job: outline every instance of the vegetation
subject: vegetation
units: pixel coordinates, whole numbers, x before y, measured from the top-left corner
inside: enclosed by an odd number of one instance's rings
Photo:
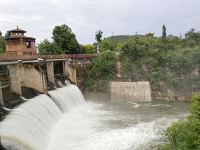
[[[164,26],[163,24],[162,31],[162,40],[165,41],[167,37],[166,28],[165,24]]]
[[[95,35],[95,38],[97,42],[96,46],[97,44],[97,53],[99,53],[100,49],[100,44],[102,41],[102,37],[103,33],[101,30],[97,31]]]
[[[81,48],[81,53],[87,54],[91,54],[96,53],[96,51],[95,46],[90,44],[85,44],[87,45],[82,45]]]
[[[102,36],[103,32],[100,30],[96,32],[95,37],[96,41],[100,43],[102,40]]]
[[[167,35],[165,26],[163,26],[163,36],[159,37],[155,37],[153,33],[149,33],[145,35],[121,36],[114,36],[103,39],[100,44],[101,50],[100,52],[104,54],[108,52],[114,55],[115,51],[121,51],[122,55],[122,68],[123,74],[121,79],[117,79],[114,73],[115,71],[115,65],[111,65],[112,66],[113,73],[101,72],[101,80],[94,75],[90,76],[91,73],[97,75],[101,68],[101,63],[106,61],[109,65],[109,60],[103,60],[103,58],[99,58],[102,62],[96,60],[97,65],[93,65],[91,70],[87,74],[91,77],[84,80],[84,84],[86,88],[96,90],[100,88],[94,89],[92,84],[87,84],[88,82],[97,83],[101,86],[101,82],[104,84],[108,84],[108,75],[110,78],[110,80],[135,81],[142,80],[146,80],[150,81],[153,92],[165,92],[168,90],[176,91],[174,92],[181,94],[182,89],[188,88],[192,89],[199,88],[200,82],[200,78],[198,75],[200,68],[200,32],[196,31],[193,29],[186,33],[184,38],[171,35]],[[110,61],[113,62],[112,58]]]
[[[2,36],[2,32],[0,30],[0,54],[4,53],[5,51],[5,37]]]
[[[59,54],[63,52],[58,48],[54,42],[50,42],[46,39],[42,41],[38,46],[39,52],[42,54],[54,54],[58,53]]]
[[[39,52],[43,54],[62,54],[60,53],[67,54],[75,54],[80,53],[80,46],[77,41],[76,38],[75,34],[72,32],[71,28],[64,24],[60,26],[55,26],[55,28],[53,30],[53,38],[52,36],[53,42],[51,42],[47,40],[42,41],[38,46]]]
[[[92,62],[92,67],[89,72],[85,74],[83,85],[84,88],[87,88],[87,90],[106,91],[104,90],[108,88],[108,84],[107,83],[114,78],[116,73],[115,70],[115,53],[114,53],[110,51],[108,51],[100,53],[99,57]]]
[[[168,128],[166,132],[166,136],[168,141],[168,143],[158,149],[167,150],[196,150],[200,149],[200,95],[195,95],[194,97],[193,95],[191,110],[191,115],[185,120],[179,121],[179,122],[174,124],[170,127]]]

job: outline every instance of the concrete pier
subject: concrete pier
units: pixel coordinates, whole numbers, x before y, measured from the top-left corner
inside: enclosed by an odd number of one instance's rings
[[[17,94],[21,95],[22,94],[21,87],[21,77],[20,73],[19,66],[18,64],[13,64],[15,65],[8,65],[9,74],[10,78],[11,91],[12,91]]]
[[[53,62],[47,62],[47,73],[48,81],[49,81],[55,85],[55,80],[54,71],[54,67]]]
[[[63,74],[66,76],[73,82],[77,85],[76,68],[73,68],[69,66],[69,62],[67,61],[63,61]]]
[[[111,100],[114,101],[126,101],[143,102],[147,102],[151,101],[151,94],[150,83],[147,81],[139,81],[137,82],[111,82],[110,88],[111,96]]]

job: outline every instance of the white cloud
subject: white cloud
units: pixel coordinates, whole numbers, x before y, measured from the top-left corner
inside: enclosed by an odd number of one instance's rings
[[[50,38],[53,27],[60,24],[66,24],[70,26],[77,36],[80,43],[92,43],[94,40],[94,35],[97,30],[100,29],[104,31],[104,36],[110,36],[114,31],[114,34],[134,34],[137,30],[139,33],[154,32],[159,35],[162,24],[166,24],[168,33],[177,34],[186,32],[192,27],[200,29],[200,0],[147,0],[82,0],[33,0],[0,0],[0,30],[4,31],[14,28],[18,25],[28,31],[28,35],[35,36],[39,41],[45,38]]]

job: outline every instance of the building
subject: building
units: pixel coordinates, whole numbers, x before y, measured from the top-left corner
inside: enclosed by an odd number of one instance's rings
[[[16,55],[35,55],[37,52],[35,44],[35,38],[31,37],[28,37],[24,35],[26,32],[27,31],[18,28],[18,25],[16,29],[7,31],[6,40],[6,52],[7,54]]]

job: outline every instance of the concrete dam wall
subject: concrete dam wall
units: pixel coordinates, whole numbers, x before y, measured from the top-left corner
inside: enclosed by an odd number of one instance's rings
[[[114,101],[126,101],[143,102],[150,102],[152,100],[151,97],[151,92],[150,83],[147,81],[140,81],[136,82],[111,82],[110,88],[111,96],[111,100]]]

